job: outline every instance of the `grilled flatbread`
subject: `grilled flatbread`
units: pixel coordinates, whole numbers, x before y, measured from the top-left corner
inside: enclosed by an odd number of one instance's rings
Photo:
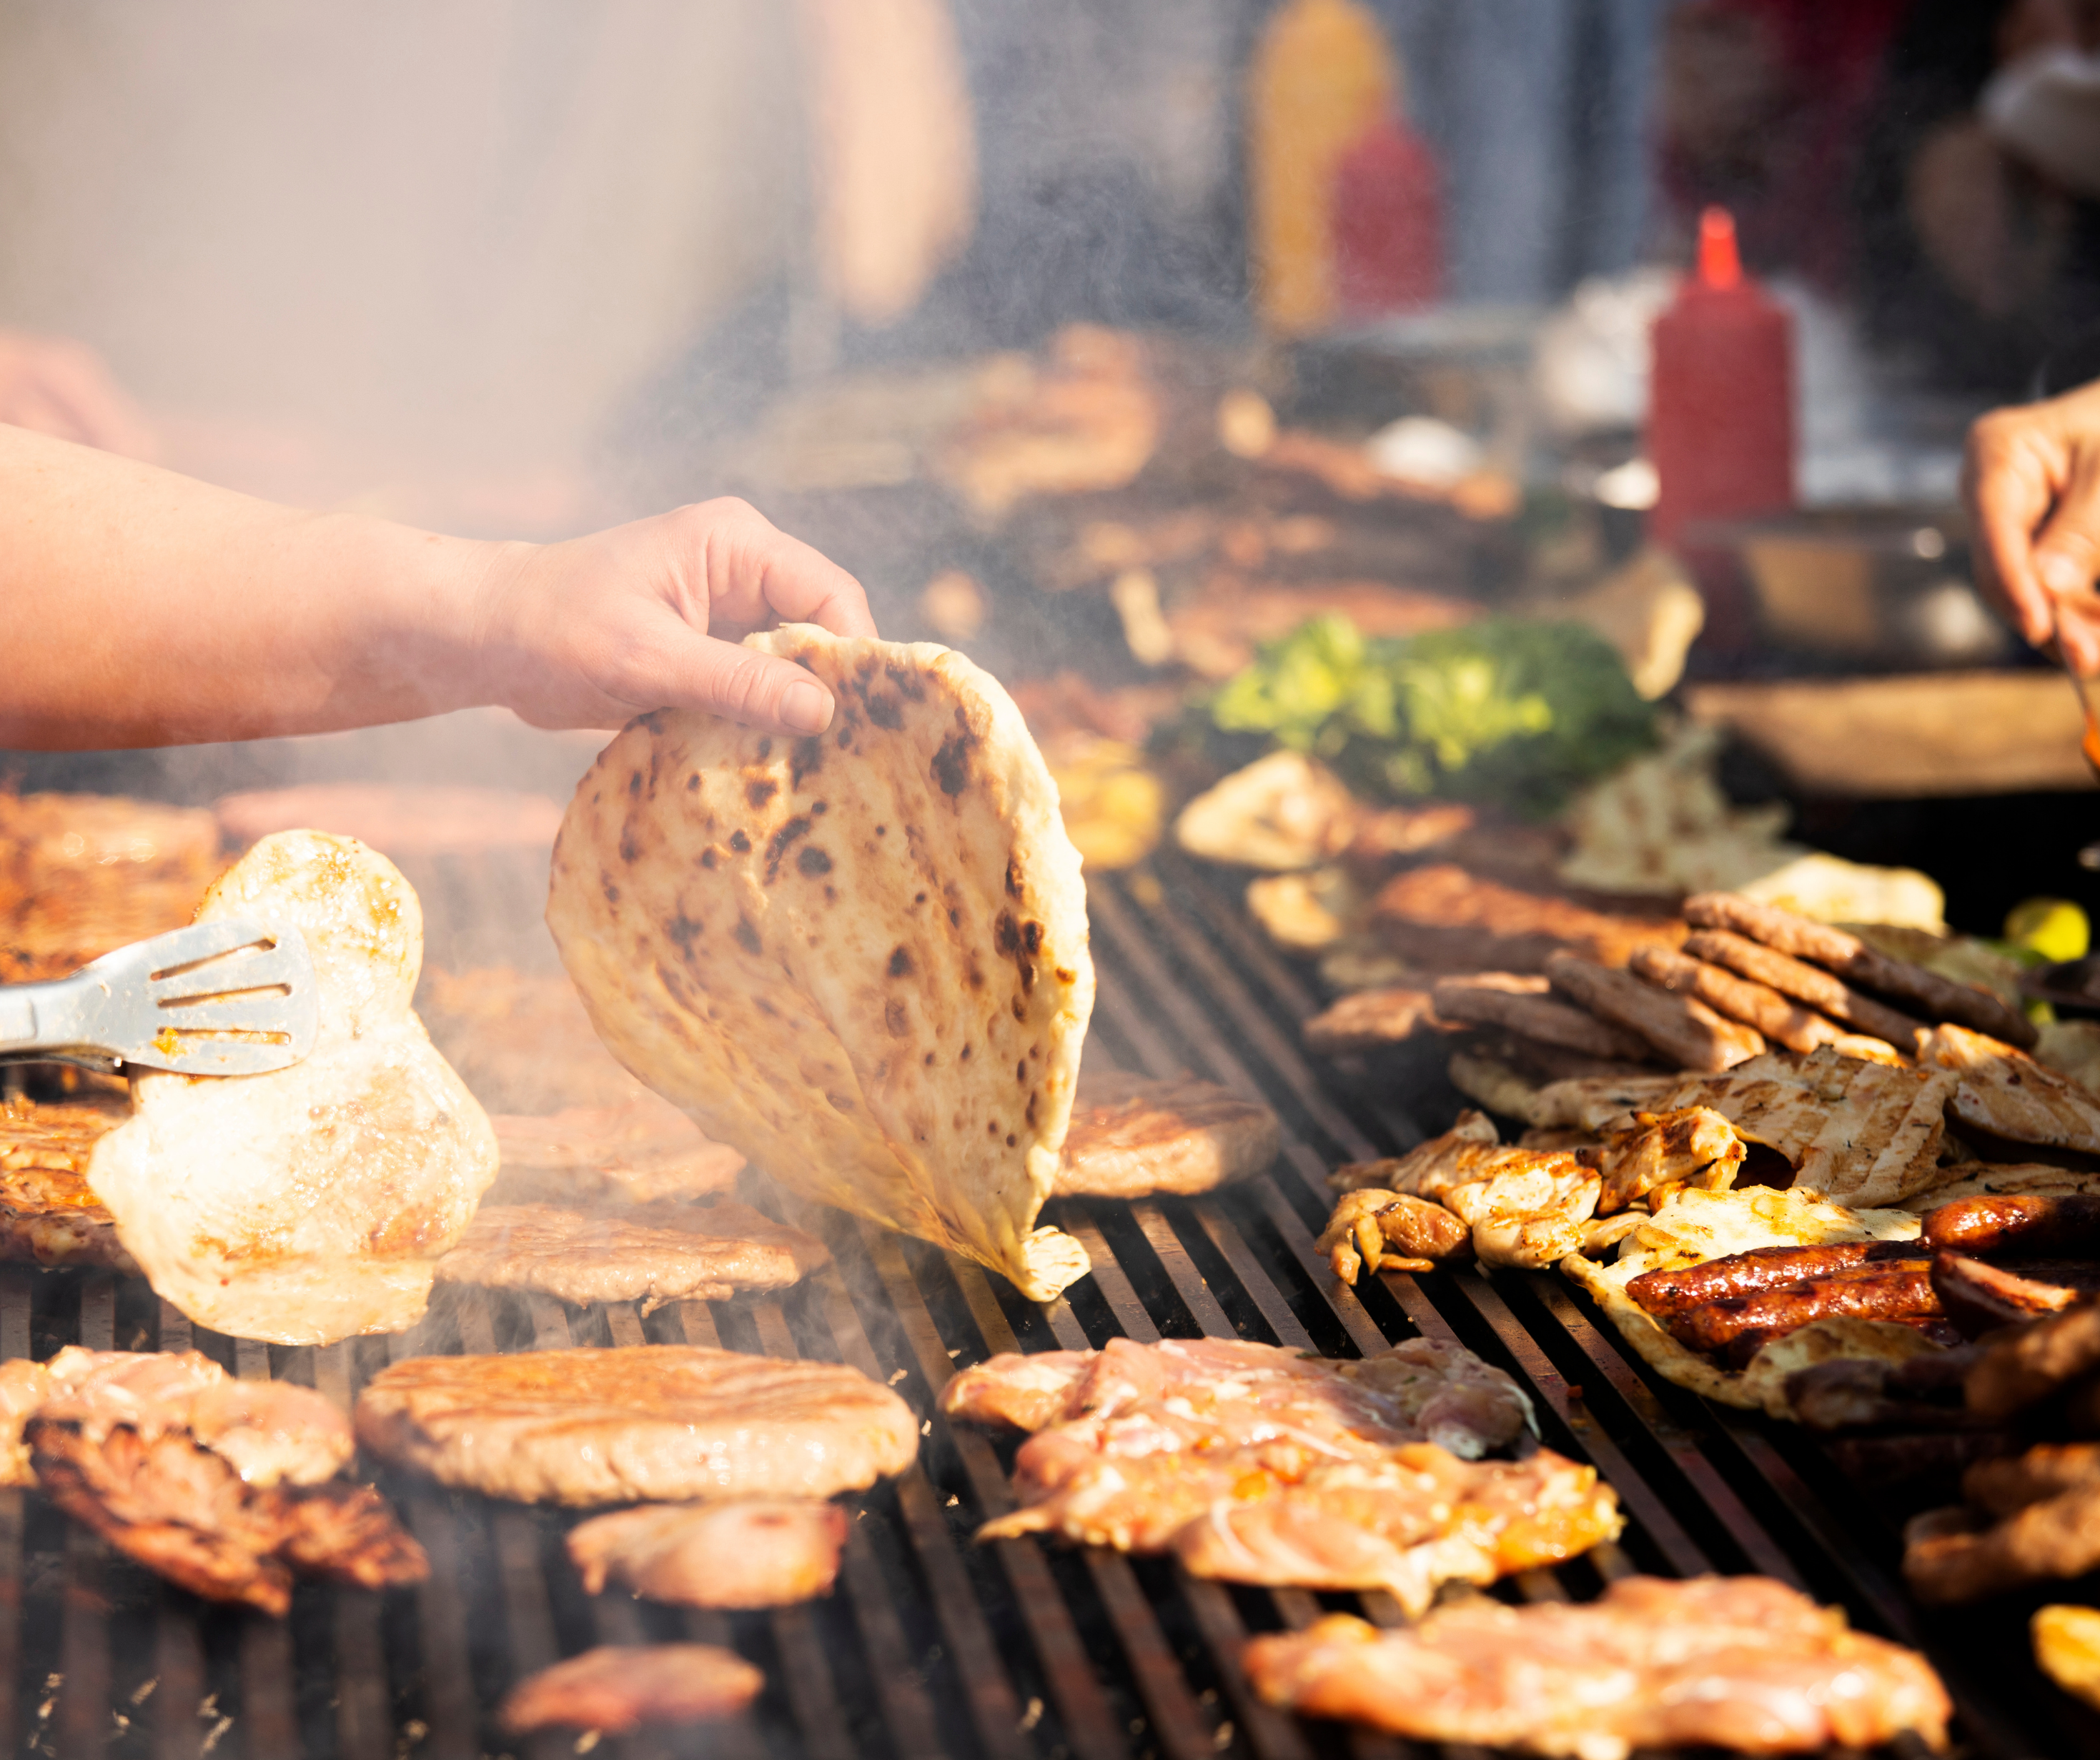
[[[824,736],[791,741],[697,712],[657,711],[629,724],[579,785],[555,850],[548,922],[600,1036],[629,1069],[784,1185],[984,1262],[1035,1300],[1048,1300],[1087,1270],[1084,1252],[1068,1235],[1034,1225],[1057,1174],[1093,989],[1079,857],[1061,825],[1054,785],[1017,710],[999,684],[961,656],[937,646],[843,639],[807,626],[786,626],[746,645],[804,664],[832,690],[838,712]]]

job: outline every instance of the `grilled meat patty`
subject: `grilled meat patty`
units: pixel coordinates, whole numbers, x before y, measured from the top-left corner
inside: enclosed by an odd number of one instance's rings
[[[1484,1598],[1440,1608],[1414,1627],[1382,1631],[1350,1615],[1332,1615],[1303,1631],[1260,1636],[1247,1647],[1244,1665],[1258,1693],[1269,1702],[1312,1715],[1353,1718],[1410,1738],[1599,1760],[1622,1760],[1634,1749],[1710,1745],[1760,1753],[1877,1747],[1901,1732],[1914,1730],[1935,1750],[1943,1745],[1952,1704],[1931,1667],[1912,1651],[1847,1629],[1842,1616],[1767,1577],[1705,1577],[1679,1582],[1635,1576],[1612,1584],[1595,1604],[1508,1606]]]
[[[836,1504],[808,1500],[763,1499],[721,1503],[648,1504],[595,1517],[570,1531],[566,1547],[589,1594],[598,1594],[610,1580],[651,1599],[704,1608],[748,1608],[788,1604],[830,1591],[848,1531],[847,1512]]]
[[[126,1115],[126,1107],[77,1104],[41,1104],[23,1098],[0,1102],[0,1258],[52,1265],[98,1267],[137,1276],[139,1268],[118,1240],[114,1218],[89,1188],[85,1173],[95,1143]]]
[[[646,1725],[682,1723],[735,1716],[755,1699],[765,1683],[761,1671],[726,1649],[695,1643],[593,1648],[529,1676],[514,1687],[498,1708],[498,1721],[510,1734],[522,1735],[550,1727],[565,1727],[620,1735]]]
[[[708,1139],[676,1107],[637,1086],[637,1092],[612,1105],[571,1107],[547,1114],[492,1114],[500,1153],[499,1173],[490,1196],[502,1203],[541,1201],[561,1204],[651,1202],[695,1199],[730,1189],[745,1161],[739,1151]]]
[[[650,1309],[676,1299],[726,1300],[743,1290],[784,1288],[829,1261],[828,1250],[816,1239],[734,1201],[709,1206],[659,1203],[598,1215],[549,1203],[483,1204],[459,1243],[438,1264],[439,1281],[540,1291],[573,1304],[641,1300]]]
[[[1185,1077],[1160,1081],[1106,1071],[1083,1071],[1053,1188],[1053,1195],[1138,1198],[1160,1193],[1184,1195],[1203,1193],[1268,1168],[1282,1142],[1279,1121],[1269,1108],[1241,1098],[1220,1085]]]
[[[521,1501],[573,1505],[765,1496],[822,1498],[900,1472],[916,1457],[919,1422],[898,1396],[849,1367],[683,1346],[645,1345],[410,1359],[384,1369],[360,1393],[354,1417],[358,1441],[377,1455],[454,1486]]]

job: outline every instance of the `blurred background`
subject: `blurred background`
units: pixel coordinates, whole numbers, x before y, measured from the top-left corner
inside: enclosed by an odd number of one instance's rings
[[[2100,315],[2100,10],[2080,0],[612,0],[279,6],[261,0],[0,0],[0,414],[265,495],[470,534],[549,539],[689,499],[738,493],[862,575],[886,636],[963,646],[1016,689],[1102,867],[1137,859],[1192,793],[1270,748],[1312,752],[1369,798],[1458,799],[1578,851],[1570,803],[1636,749],[1668,756],[1648,831],[1577,870],[1637,893],[1742,881],[1811,847],[1861,863],[1930,871],[1948,919],[1990,931],[2020,898],[2093,891],[2076,852],[2094,834],[2076,700],[1972,590],[1956,492],[1962,434]],[[7,784],[209,803],[229,793],[355,781],[564,797],[598,741],[532,733],[492,712],[427,728],[152,754],[0,756]],[[1524,666],[1573,678],[1583,659],[1508,631],[1581,627],[1618,656],[1648,717],[1624,750],[1608,738],[1511,781],[1485,761]],[[1363,702],[1365,677],[1390,700],[1410,643],[1458,630],[1495,699],[1442,745]],[[1736,838],[1718,873],[1668,851]]]

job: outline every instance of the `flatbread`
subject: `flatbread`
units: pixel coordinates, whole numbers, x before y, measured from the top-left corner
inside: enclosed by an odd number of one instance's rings
[[[806,625],[752,636],[745,645],[802,663],[834,692],[838,711],[825,735],[792,741],[694,711],[660,711],[629,724],[581,782],[556,846],[547,921],[600,1037],[629,1069],[785,1186],[977,1260],[1008,1276],[1031,1300],[1049,1300],[1088,1269],[1082,1247],[1035,1220],[1055,1180],[1094,989],[1079,856],[1061,825],[1054,784],[1017,709],[999,684],[963,657],[938,646],[839,638]]]
[[[1754,1188],[1716,1193],[1688,1190],[1674,1195],[1625,1242],[1617,1261],[1605,1265],[1575,1253],[1560,1261],[1560,1270],[1590,1295],[1637,1353],[1665,1379],[1721,1403],[1791,1418],[1782,1394],[1785,1375],[1798,1366],[1842,1355],[1900,1360],[1917,1349],[1917,1331],[1890,1323],[1843,1319],[1813,1322],[1764,1345],[1743,1371],[1727,1371],[1680,1343],[1626,1291],[1626,1284],[1643,1272],[1689,1266],[1761,1247],[1916,1239],[1921,1226],[1919,1217],[1904,1210],[1851,1209],[1829,1202],[1814,1190]]]

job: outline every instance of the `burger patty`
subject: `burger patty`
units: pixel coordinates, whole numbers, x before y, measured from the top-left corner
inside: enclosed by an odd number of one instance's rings
[[[1281,1127],[1274,1112],[1216,1084],[1187,1078],[1151,1080],[1116,1072],[1083,1071],[1053,1190],[1056,1196],[1094,1196],[1131,1199],[1159,1194],[1185,1195],[1206,1192],[1267,1168],[1281,1146]]]
[[[682,1346],[641,1346],[407,1359],[380,1372],[359,1396],[355,1416],[357,1440],[374,1454],[452,1486],[517,1500],[583,1506],[629,1502],[779,1497],[821,1498],[903,1470],[916,1456],[919,1422],[901,1398],[849,1366]]]

